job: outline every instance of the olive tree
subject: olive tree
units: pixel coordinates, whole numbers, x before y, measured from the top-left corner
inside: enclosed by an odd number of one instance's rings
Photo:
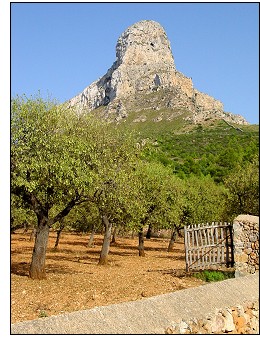
[[[40,98],[17,97],[11,101],[11,193],[20,197],[25,207],[30,208],[35,214],[37,218],[37,228],[29,275],[32,279],[41,279],[46,278],[45,267],[45,257],[50,227],[64,218],[74,206],[88,200],[88,196],[93,194],[98,182],[97,175],[97,168],[100,164],[95,150],[96,144],[95,131],[97,127],[96,122],[84,116],[78,117],[69,109],[65,106],[59,105],[52,101],[46,101]],[[58,206],[57,214],[51,214],[51,209]]]
[[[224,184],[228,190],[228,196],[226,199],[226,213],[229,218],[232,219],[240,214],[246,214],[259,215],[259,161],[257,156],[252,161],[245,164],[237,168],[230,173],[229,176],[224,179]]]
[[[139,238],[139,256],[144,256],[144,236],[143,229],[145,225],[156,226],[162,228],[171,228],[174,223],[178,222],[180,215],[182,200],[182,181],[177,177],[172,174],[171,170],[163,166],[162,164],[154,162],[141,162],[139,166],[138,174],[140,182],[139,193],[139,199],[143,209],[140,217],[138,234]]]
[[[113,225],[129,225],[136,218],[140,208],[138,208],[138,190],[135,177],[135,171],[139,158],[140,149],[137,147],[135,139],[130,133],[116,129],[107,128],[102,137],[107,142],[102,151],[106,158],[99,170],[99,176],[100,182],[99,187],[95,192],[93,200],[100,214],[105,229],[102,249],[100,255],[99,264],[106,264],[108,261],[108,256],[110,245],[112,230]]]
[[[183,224],[191,224],[204,223],[216,221],[222,221],[222,219],[225,207],[225,200],[227,196],[227,190],[221,185],[216,184],[213,179],[209,176],[195,177],[197,176],[192,176],[184,180],[185,186],[185,196],[184,203],[182,209],[182,215],[181,219]]]
[[[47,102],[40,98],[30,99],[19,97],[12,100],[11,115],[11,192],[22,199],[24,206],[33,210],[37,218],[37,229],[29,275],[32,279],[42,279],[46,277],[45,270],[45,257],[50,227],[64,219],[75,206],[88,202],[93,203],[98,211],[106,229],[100,263],[106,262],[107,244],[110,237],[111,225],[115,221],[119,222],[122,217],[123,213],[129,213],[131,209],[130,195],[134,189],[130,188],[131,180],[130,175],[138,158],[138,149],[132,136],[128,133],[108,124],[100,119],[96,119],[92,116],[83,114],[79,115],[65,105],[58,105],[53,102]]]

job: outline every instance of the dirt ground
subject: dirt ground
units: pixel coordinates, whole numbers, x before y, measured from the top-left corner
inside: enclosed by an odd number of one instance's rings
[[[53,250],[56,238],[56,233],[51,231],[46,258],[46,264],[47,280],[32,280],[28,278],[28,273],[34,242],[30,240],[30,232],[24,233],[19,231],[11,235],[11,319],[12,323],[96,307],[117,303],[136,300],[205,284],[205,282],[185,274],[185,262],[184,243],[182,237],[176,241],[173,252],[167,252],[168,239],[154,238],[145,241],[145,257],[138,257],[138,238],[117,237],[116,243],[111,245],[108,266],[97,265],[102,244],[102,235],[95,235],[94,246],[89,249],[86,245],[90,235],[81,235],[65,232],[61,236],[58,250]]]

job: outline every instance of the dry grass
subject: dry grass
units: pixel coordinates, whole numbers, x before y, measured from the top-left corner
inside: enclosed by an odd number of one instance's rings
[[[28,272],[34,243],[30,239],[30,234],[19,232],[12,235],[11,244],[11,319],[12,323],[54,315],[106,305],[128,301],[132,301],[152,296],[172,292],[177,290],[205,284],[200,280],[185,274],[185,261],[183,240],[179,239],[176,243],[173,252],[167,253],[168,240],[158,238],[145,241],[146,257],[139,257],[137,247],[138,239],[118,237],[116,243],[111,246],[108,266],[97,265],[102,243],[102,235],[95,236],[95,245],[91,248],[86,247],[89,235],[82,236],[70,233],[62,233],[58,251],[53,250],[56,237],[55,231],[50,233],[46,262],[47,279],[42,281],[28,279]]]

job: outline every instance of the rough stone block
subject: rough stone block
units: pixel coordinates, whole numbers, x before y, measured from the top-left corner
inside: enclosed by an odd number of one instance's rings
[[[223,329],[225,325],[225,321],[223,316],[219,314],[218,315],[217,314],[213,320],[211,327],[212,334],[213,333],[215,333],[220,334],[222,329]]]
[[[244,253],[243,253],[239,255],[234,255],[235,262],[241,263],[245,263],[248,262],[248,255]]]
[[[222,315],[224,316],[224,325],[222,329],[222,331],[226,333],[234,331],[235,329],[234,321],[232,315],[232,311],[228,309],[228,310],[223,311]]]

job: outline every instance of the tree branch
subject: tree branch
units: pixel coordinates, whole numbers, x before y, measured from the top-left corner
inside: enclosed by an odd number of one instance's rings
[[[62,220],[71,210],[76,204],[77,199],[72,199],[63,210],[56,215],[56,216],[49,220],[49,222],[48,222],[50,227],[57,222]]]
[[[65,208],[54,217],[53,218],[49,220],[49,226],[51,226],[57,222],[62,220],[71,210],[74,206],[79,205],[87,201],[92,201],[92,199],[90,197],[82,199],[81,198],[79,194],[77,194],[77,196],[70,201]]]

